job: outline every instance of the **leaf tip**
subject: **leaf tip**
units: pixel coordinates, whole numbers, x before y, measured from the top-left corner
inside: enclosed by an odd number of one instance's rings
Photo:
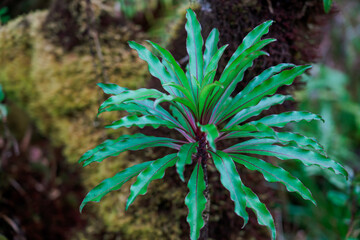
[[[79,208],[80,215],[82,213],[83,209],[85,206],[87,202],[83,202],[85,201],[84,199]]]

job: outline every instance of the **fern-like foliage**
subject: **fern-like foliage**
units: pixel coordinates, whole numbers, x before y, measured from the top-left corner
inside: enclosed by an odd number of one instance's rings
[[[266,207],[251,189],[244,184],[236,168],[237,164],[261,173],[267,181],[283,183],[288,191],[296,192],[305,199],[315,203],[310,191],[296,178],[279,166],[275,166],[263,160],[259,156],[272,156],[284,161],[297,159],[307,166],[316,165],[324,169],[329,169],[337,174],[348,175],[343,167],[327,157],[323,149],[315,139],[290,132],[278,131],[289,123],[303,121],[322,120],[320,116],[307,112],[294,111],[271,115],[256,120],[248,121],[274,105],[281,104],[291,97],[275,93],[281,86],[293,84],[294,79],[306,71],[311,66],[296,66],[292,64],[280,64],[264,71],[256,77],[240,92],[235,91],[237,84],[242,81],[245,71],[251,67],[255,59],[267,53],[261,50],[276,39],[261,39],[269,31],[272,21],[264,22],[249,33],[234,53],[219,78],[215,79],[218,63],[227,46],[218,48],[219,34],[218,29],[213,29],[204,43],[201,33],[201,27],[194,12],[189,9],[186,16],[187,46],[189,61],[186,73],[168,51],[155,43],[148,41],[155,54],[139,43],[129,42],[130,47],[137,51],[140,58],[148,63],[150,73],[160,80],[166,93],[153,89],[129,90],[113,84],[99,84],[106,94],[113,95],[100,106],[99,113],[110,111],[125,111],[128,115],[106,127],[116,129],[122,127],[164,127],[180,133],[183,137],[179,139],[164,137],[147,136],[139,133],[132,135],[124,135],[114,140],[107,140],[82,156],[80,161],[84,166],[96,162],[100,162],[106,158],[128,150],[139,150],[149,147],[169,147],[175,152],[156,160],[141,163],[121,171],[113,177],[105,180],[88,193],[81,205],[80,210],[90,201],[99,202],[103,196],[111,191],[118,190],[124,183],[137,176],[136,181],[132,184],[126,208],[132,204],[137,196],[145,194],[151,181],[163,178],[167,168],[175,166],[182,181],[186,181],[184,177],[184,170],[187,164],[193,169],[187,184],[190,191],[185,200],[189,212],[187,220],[190,226],[190,236],[192,240],[198,239],[204,223],[202,216],[207,200],[203,193],[207,184],[204,178],[206,171],[206,164],[211,160],[220,174],[221,183],[228,190],[233,201],[235,213],[244,219],[244,226],[249,219],[246,208],[252,209],[257,216],[259,224],[268,227],[274,240],[276,235],[274,220]],[[239,139],[237,144],[224,148],[219,143],[234,138]],[[161,106],[163,102],[168,102],[169,108]]]

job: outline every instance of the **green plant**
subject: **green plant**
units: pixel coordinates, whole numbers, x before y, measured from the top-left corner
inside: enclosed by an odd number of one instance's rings
[[[5,121],[6,118],[8,113],[7,107],[6,105],[2,103],[4,101],[5,97],[5,95],[3,91],[2,85],[0,85],[0,120]]]
[[[206,237],[209,208],[209,195],[207,175],[208,162],[212,160],[221,177],[221,182],[228,191],[235,205],[235,213],[243,218],[245,226],[249,218],[245,207],[251,208],[256,214],[259,224],[266,226],[270,229],[272,238],[276,235],[274,221],[269,211],[252,190],[244,185],[236,169],[236,162],[250,169],[260,171],[268,182],[282,182],[289,191],[297,192],[305,199],[315,202],[309,190],[296,178],[283,169],[251,155],[274,156],[281,160],[297,159],[307,166],[316,165],[324,169],[331,168],[336,174],[348,175],[343,167],[326,156],[323,149],[314,139],[290,132],[276,132],[273,127],[282,128],[291,122],[321,120],[320,116],[306,112],[288,112],[272,115],[252,121],[248,120],[277,104],[281,104],[291,97],[278,94],[273,95],[279,87],[291,84],[295,78],[305,72],[311,66],[296,66],[292,64],[280,64],[266,70],[256,77],[240,92],[235,92],[236,85],[242,80],[246,70],[250,68],[257,57],[268,54],[260,50],[275,40],[271,39],[260,40],[269,30],[272,21],[268,21],[258,26],[248,34],[233,55],[218,80],[215,80],[218,63],[227,46],[218,49],[219,33],[217,29],[213,29],[206,40],[204,53],[200,25],[194,12],[189,9],[186,16],[187,48],[189,63],[185,73],[169,52],[155,43],[147,41],[161,57],[162,61],[143,46],[133,42],[129,43],[130,47],[136,50],[141,58],[148,63],[150,73],[161,81],[163,87],[167,94],[154,89],[129,90],[113,84],[98,84],[106,94],[114,94],[99,107],[99,113],[110,111],[125,111],[130,114],[106,127],[115,129],[136,126],[141,128],[148,126],[156,128],[161,127],[173,129],[182,135],[182,139],[149,136],[139,133],[132,135],[124,135],[114,140],[107,140],[82,156],[79,161],[85,166],[95,162],[100,162],[109,156],[116,156],[127,150],[139,150],[149,147],[167,147],[177,151],[162,158],[135,165],[120,172],[113,177],[105,180],[88,193],[80,207],[80,211],[90,201],[99,202],[103,196],[111,191],[120,189],[122,185],[133,177],[138,176],[130,189],[130,195],[126,205],[126,209],[133,203],[137,196],[145,194],[151,181],[162,178],[167,168],[175,165],[181,180],[185,182],[184,171],[185,165],[191,165],[193,170],[188,181],[189,193],[184,201],[190,211],[187,220],[190,226],[191,239],[199,239],[200,229],[204,227],[204,239]],[[232,146],[230,139],[241,138],[240,142]],[[161,107],[165,101],[168,105]]]
[[[10,19],[10,16],[8,16],[8,9],[7,7],[4,7],[0,8],[0,25],[3,24],[7,23]]]
[[[295,131],[307,134],[312,133],[320,142],[330,157],[345,165],[349,173],[349,179],[347,180],[337,175],[335,176],[315,168],[303,168],[299,167],[296,171],[298,176],[306,176],[304,184],[310,189],[318,203],[318,207],[306,204],[296,202],[290,203],[289,208],[290,218],[294,218],[293,223],[305,230],[308,239],[326,240],[345,239],[359,239],[360,235],[360,211],[360,173],[358,168],[358,164],[360,159],[357,150],[359,148],[360,132],[360,106],[354,99],[348,90],[348,86],[354,87],[354,80],[349,75],[321,64],[316,64],[313,68],[310,75],[304,75],[302,80],[306,83],[306,88],[296,92],[296,99],[299,104],[299,109],[308,109],[313,112],[320,113],[325,120],[325,124],[321,124],[314,122],[303,124],[297,124]],[[319,182],[323,182],[323,178],[328,180],[319,186]]]
[[[329,11],[330,11],[332,3],[332,0],[323,0],[324,9],[327,14]]]

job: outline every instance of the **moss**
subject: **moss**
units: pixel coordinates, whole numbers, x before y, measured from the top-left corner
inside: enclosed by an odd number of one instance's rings
[[[64,155],[69,162],[77,166],[76,162],[84,152],[95,146],[107,137],[120,135],[130,131],[126,129],[115,132],[103,130],[102,125],[115,119],[119,115],[106,113],[99,119],[95,119],[98,106],[104,99],[104,93],[95,85],[103,79],[97,77],[94,66],[94,60],[90,53],[88,42],[75,46],[70,52],[44,36],[42,25],[48,12],[36,12],[16,19],[0,29],[0,80],[7,94],[9,100],[20,106],[30,117],[41,133],[52,141],[53,145],[62,147]],[[84,209],[84,216],[90,220],[85,229],[74,238],[78,239],[110,239],[114,236],[119,236],[123,239],[180,239],[184,234],[183,229],[187,229],[187,224],[185,220],[187,212],[184,202],[186,186],[180,182],[174,170],[165,176],[168,181],[157,181],[149,187],[148,195],[139,197],[128,212],[124,211],[129,185],[124,187],[120,192],[110,194],[103,199],[100,204],[91,204]],[[139,42],[145,39],[145,34],[140,33],[136,25],[128,25],[108,27],[106,31],[100,35],[104,57],[104,64],[109,77],[109,81],[133,89],[145,86],[149,77],[146,64],[127,45],[127,41],[134,39]],[[99,164],[94,164],[83,169],[83,182],[85,189],[89,190],[106,178],[110,177],[119,171],[133,164],[158,158],[159,154],[151,150],[137,153],[124,153],[115,158],[106,160]]]

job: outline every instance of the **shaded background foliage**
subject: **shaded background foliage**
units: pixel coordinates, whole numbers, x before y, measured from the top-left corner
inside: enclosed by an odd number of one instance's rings
[[[150,151],[122,155],[92,168],[80,170],[76,162],[82,153],[94,146],[107,136],[114,137],[125,132],[102,131],[102,126],[116,117],[108,113],[102,120],[94,119],[99,103],[105,98],[96,87],[96,82],[113,82],[134,89],[142,86],[159,87],[158,82],[147,74],[147,67],[127,45],[128,40],[142,41],[148,39],[162,42],[182,64],[186,64],[184,13],[190,1],[154,0],[148,1],[58,0],[50,1],[34,0],[4,1],[0,3],[1,14],[0,39],[0,82],[6,95],[5,104],[9,111],[8,117],[2,117],[0,146],[1,150],[0,187],[0,239],[184,239],[188,236],[186,218],[187,210],[183,202],[187,191],[173,170],[166,174],[165,184],[152,184],[147,195],[138,200],[135,207],[124,213],[127,191],[123,191],[105,197],[103,202],[90,207],[80,216],[78,206],[88,190],[105,178],[111,176],[131,163],[143,161],[143,157],[154,158],[162,154]],[[266,49],[272,56],[260,59],[247,75],[247,81],[263,69],[280,62],[320,63],[307,77],[296,86],[298,106],[292,105],[268,110],[274,112],[296,108],[320,113],[327,120],[325,125],[307,124],[296,130],[321,140],[331,156],[347,166],[352,173],[349,183],[330,178],[325,172],[314,169],[307,170],[293,164],[282,167],[298,169],[297,176],[309,187],[318,203],[317,207],[309,205],[293,194],[285,193],[281,187],[266,183],[259,174],[238,169],[270,209],[276,221],[280,239],[357,239],[359,235],[359,139],[360,135],[359,98],[360,31],[359,4],[356,0],[338,1],[329,14],[325,14],[321,0],[285,0],[229,1],[201,0],[201,5],[196,7],[205,36],[214,26],[220,30],[221,45],[231,44],[223,60],[223,67],[246,33],[265,20],[272,19],[276,21],[269,35],[279,40]],[[210,172],[211,202],[210,237],[214,239],[269,239],[266,229],[257,225],[253,214],[248,226],[241,231],[242,221],[232,212],[233,204],[219,183],[217,174]],[[282,92],[294,92],[288,86]],[[146,134],[151,133],[152,129],[145,129]]]

